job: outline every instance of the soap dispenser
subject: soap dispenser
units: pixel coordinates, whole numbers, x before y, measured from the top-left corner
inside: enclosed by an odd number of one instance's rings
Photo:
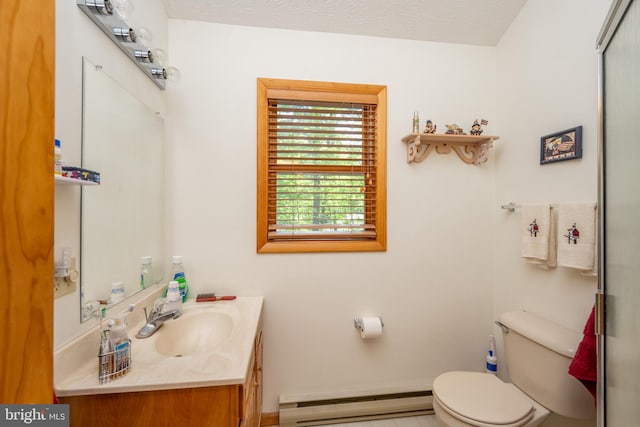
[[[168,285],[166,299],[166,303],[163,311],[166,312],[172,311],[176,311],[180,314],[182,314],[182,297],[180,292],[179,283],[176,281],[170,281]]]
[[[113,366],[114,376],[118,377],[123,375],[129,371],[131,362],[130,351],[131,342],[126,332],[127,322],[126,320],[129,313],[128,311],[115,317],[109,322],[110,326],[110,340],[114,355]]]

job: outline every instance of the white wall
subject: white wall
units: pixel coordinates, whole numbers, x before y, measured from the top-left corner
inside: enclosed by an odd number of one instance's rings
[[[595,0],[529,0],[497,46],[497,125],[505,146],[496,155],[496,206],[504,203],[592,201],[597,200],[597,55],[595,41],[611,1]],[[597,283],[595,278],[581,276],[576,270],[560,267],[547,271],[524,263],[519,257],[521,211],[510,212],[496,209],[494,266],[495,270],[495,313],[522,308],[537,313],[578,331],[582,330],[593,304]],[[583,125],[583,159],[539,165],[540,136],[579,125]],[[569,426],[568,420],[554,420],[559,425]]]
[[[537,0],[528,2],[502,39],[497,48],[498,108],[498,128],[505,145],[496,155],[496,193],[497,203],[595,201],[597,197],[597,56],[595,40],[608,9],[610,1],[554,0]],[[562,267],[548,271],[526,264],[519,259],[520,213],[497,210],[495,266],[496,274],[495,298],[497,313],[506,310],[524,308],[546,316],[577,330],[581,330],[593,303],[596,286],[595,278],[581,276],[577,271]],[[540,136],[579,125],[583,125],[583,158],[579,159],[539,165]]]
[[[465,164],[452,153],[448,156],[433,154],[422,163],[408,165],[402,137],[410,133],[413,110],[420,111],[421,127],[429,117],[443,130],[446,123],[456,123],[468,129],[475,118],[495,118],[495,48],[466,46],[219,25],[170,19],[170,47],[183,78],[168,91],[168,137],[172,152],[173,178],[168,216],[172,227],[170,248],[183,255],[193,292],[214,291],[219,294],[265,295],[264,338],[264,412],[276,412],[279,393],[322,389],[335,390],[347,385],[368,385],[419,378],[429,379],[448,369],[482,369],[493,316],[492,247],[493,214],[495,210],[493,161],[478,167]],[[383,253],[256,255],[256,201],[256,77],[265,77],[379,84],[388,85],[388,251]],[[376,342],[362,342],[353,326],[353,315],[382,315],[385,325],[383,338]]]
[[[65,164],[79,166],[81,162],[82,115],[82,57],[86,56],[92,63],[102,65],[103,71],[114,79],[123,87],[156,111],[165,113],[164,92],[160,91],[80,9],[73,0],[57,0],[56,5],[56,65],[55,134],[62,142],[63,160]],[[80,186],[55,186],[55,240],[54,247],[56,255],[61,247],[72,247],[73,256],[78,257],[80,252]],[[54,348],[58,348],[63,344],[88,329],[93,323],[80,324],[79,291],[54,300]],[[153,32],[153,46],[167,50],[168,19],[162,2],[154,0],[137,0],[130,24],[136,28],[143,25]],[[90,189],[99,191],[99,186]]]

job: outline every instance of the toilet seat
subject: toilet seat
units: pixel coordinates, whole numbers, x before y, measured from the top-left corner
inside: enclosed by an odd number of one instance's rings
[[[433,395],[439,406],[453,417],[470,425],[484,427],[496,426],[505,427],[517,427],[525,425],[533,418],[536,406],[531,399],[513,385],[502,381],[494,375],[485,373],[453,371],[438,376],[433,382]]]

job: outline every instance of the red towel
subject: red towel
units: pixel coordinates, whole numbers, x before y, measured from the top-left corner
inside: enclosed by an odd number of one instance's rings
[[[577,378],[588,390],[594,398],[594,401],[597,402],[596,395],[597,373],[597,356],[595,326],[595,305],[587,321],[583,332],[584,336],[578,347],[573,359],[568,369],[569,374]]]

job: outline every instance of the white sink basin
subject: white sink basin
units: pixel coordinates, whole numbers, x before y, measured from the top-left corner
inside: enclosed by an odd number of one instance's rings
[[[168,321],[156,332],[155,347],[156,351],[164,356],[177,357],[197,355],[213,352],[231,336],[234,322],[229,314],[223,312],[198,310],[196,311],[186,311],[180,318]]]

